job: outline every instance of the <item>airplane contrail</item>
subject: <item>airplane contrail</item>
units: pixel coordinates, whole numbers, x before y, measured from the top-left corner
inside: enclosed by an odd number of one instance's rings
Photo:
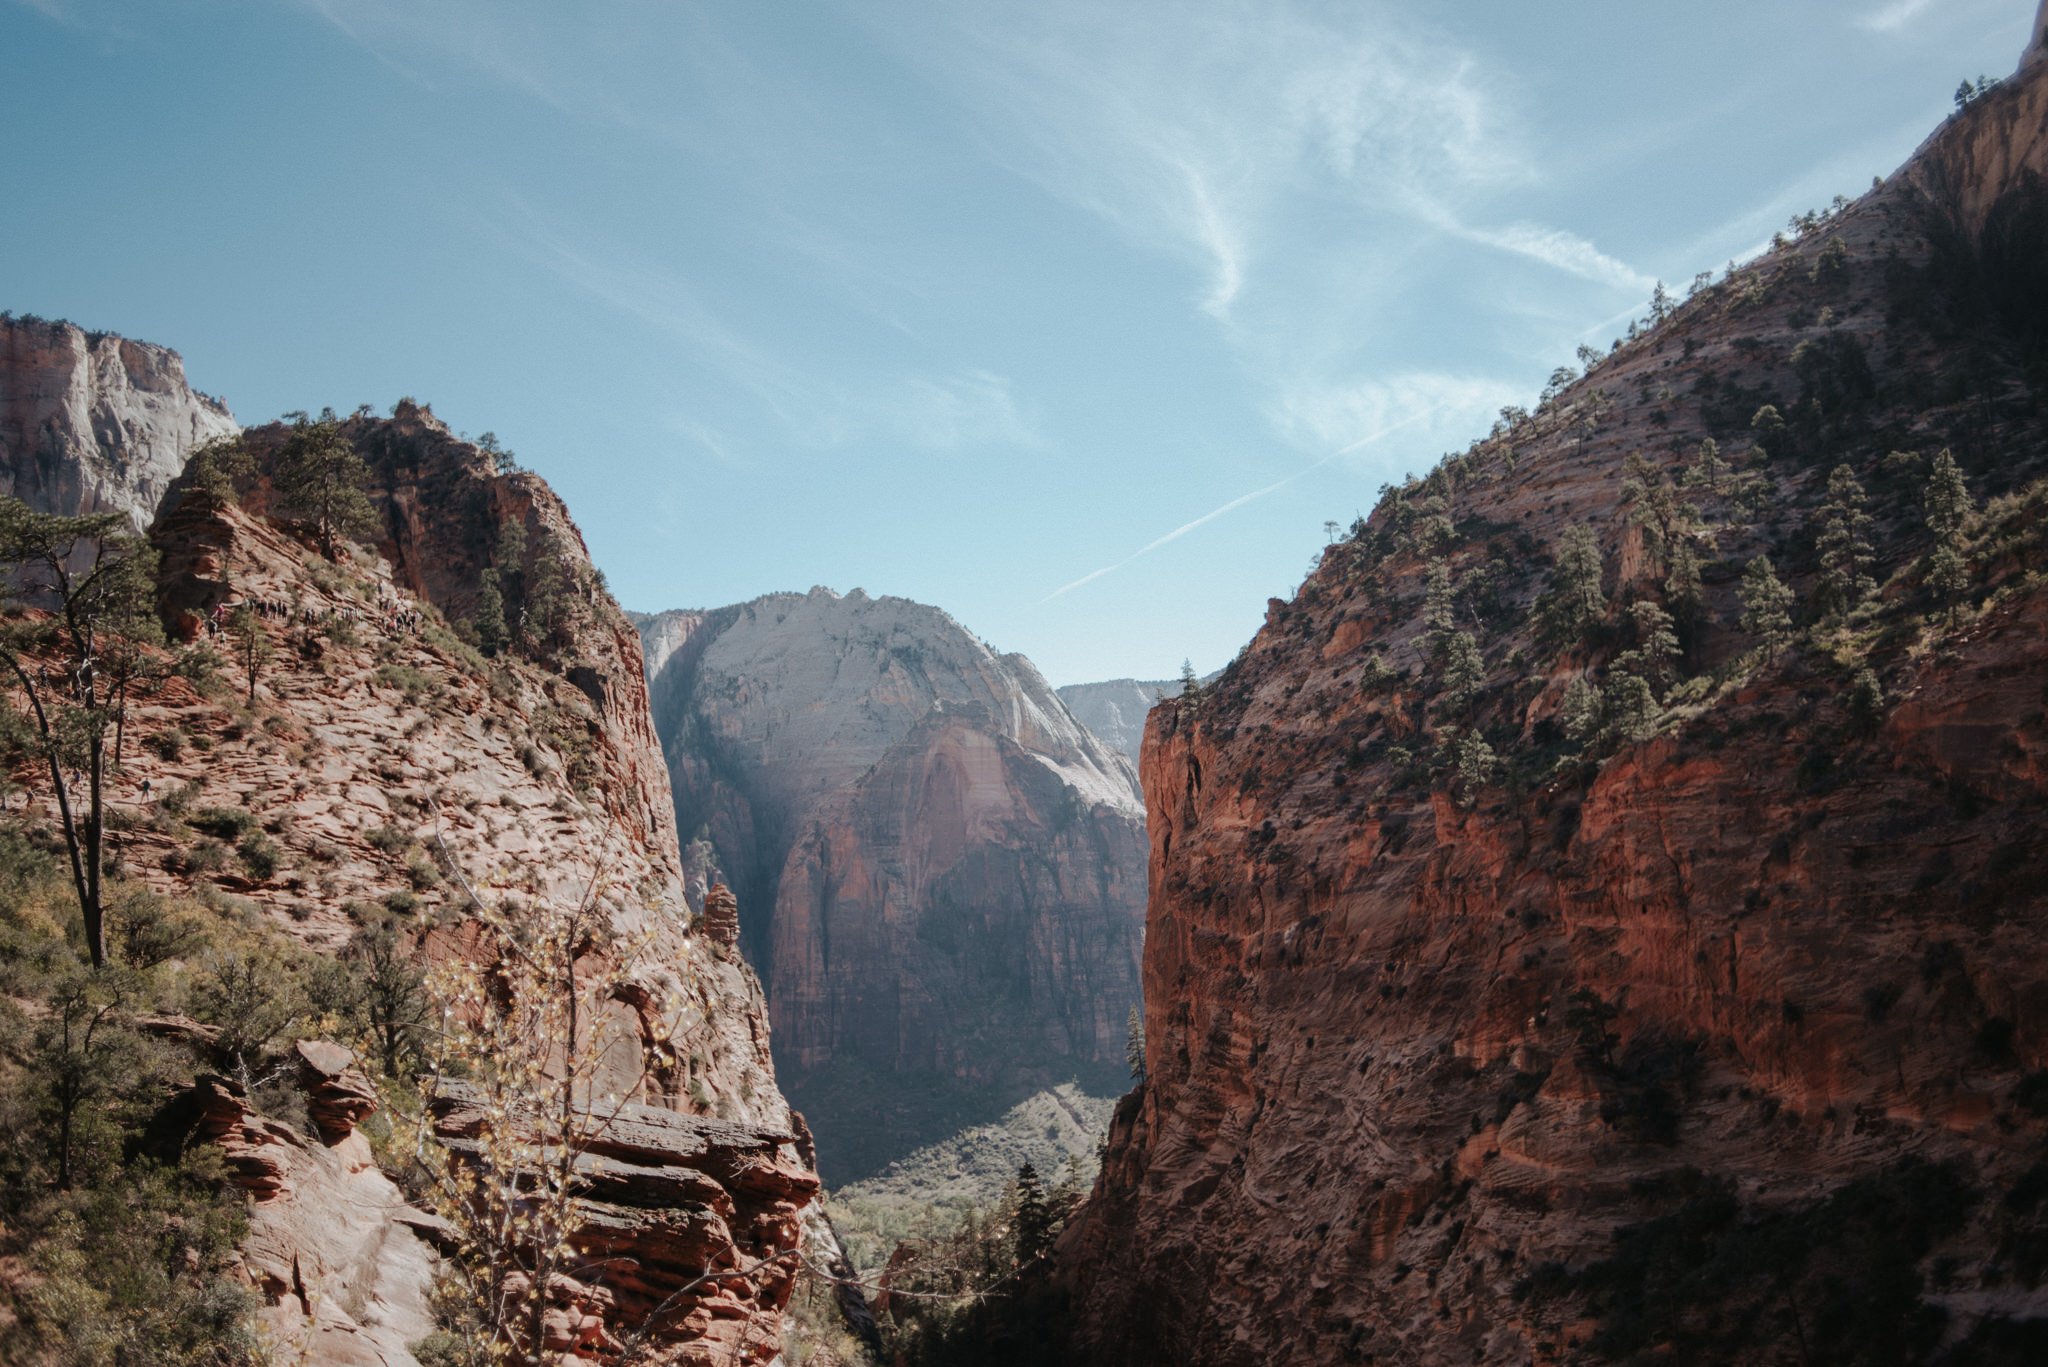
[[[1439,408],[1432,407],[1357,440],[1326,455],[1293,474],[1236,498],[1164,534],[1118,561],[1091,572],[1055,590],[1039,601],[1042,604],[1128,565],[1137,559],[1227,513],[1296,481],[1339,458],[1434,414]]]

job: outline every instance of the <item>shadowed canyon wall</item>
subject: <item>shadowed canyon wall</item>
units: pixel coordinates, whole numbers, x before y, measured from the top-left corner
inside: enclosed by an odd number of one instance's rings
[[[814,588],[708,612],[671,612],[640,620],[654,702],[685,840],[701,829],[723,874],[739,894],[745,943],[766,980],[782,1082],[816,1127],[828,1176],[847,1181],[961,1126],[993,1118],[1024,1095],[1070,1079],[1112,1093],[1122,1087],[1126,1014],[1136,1003],[1143,916],[1143,819],[1129,762],[1082,728],[1023,656],[998,655],[935,607]]]
[[[1154,710],[1142,746],[1152,854],[1145,968],[1148,1079],[1119,1105],[1098,1187],[1060,1245],[1083,1341],[1103,1363],[2022,1362],[2048,1351],[2048,592],[2043,328],[2048,328],[2048,63],[2035,62],[1950,119],[1899,174],[1722,281],[1707,283],[1539,405],[1381,502],[1207,689]],[[1866,490],[1875,598],[1843,614],[1824,611],[1825,531],[1843,466]],[[1942,449],[1951,452],[1981,513],[1950,543],[1964,567],[1946,584],[1930,522]],[[1561,555],[1571,528],[1592,532],[1595,611],[1568,630]],[[1782,630],[1755,615],[1757,556],[1798,596]]]

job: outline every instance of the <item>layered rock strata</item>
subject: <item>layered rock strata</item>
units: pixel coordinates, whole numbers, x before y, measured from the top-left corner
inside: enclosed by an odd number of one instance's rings
[[[763,1332],[763,1321],[779,1317],[798,1276],[802,1213],[819,1191],[818,1177],[796,1156],[794,1132],[733,1124],[661,1108],[628,1104],[607,1113],[580,1155],[573,1190],[581,1223],[573,1240],[590,1271],[552,1290],[549,1347],[600,1356],[636,1333],[665,1361],[693,1364],[757,1364],[776,1358],[778,1338]],[[434,1102],[436,1135],[458,1161],[478,1151],[477,1136],[492,1122],[486,1097],[461,1082],[444,1083]]]
[[[105,333],[89,333],[68,322],[0,316],[0,493],[19,498],[38,511],[68,515],[107,512],[127,513],[138,532],[146,527],[192,450],[205,442],[240,430],[224,403],[189,387],[180,355],[166,348]]]
[[[838,1181],[859,1175],[961,1125],[992,1117],[1023,1094],[1078,1076],[1091,1086],[1117,1086],[1142,934],[1143,821],[1128,763],[1081,727],[1025,658],[995,653],[939,610],[902,600],[813,589],[710,612],[665,613],[640,622],[680,826],[704,832],[739,900],[743,942],[766,978],[781,1076],[821,1134]]]
[[[2048,1164],[2048,567],[2038,373],[2048,239],[2048,66],[2037,62],[1961,111],[1894,179],[1686,303],[1539,406],[1387,500],[1268,621],[1213,687],[1154,711],[1143,746],[1152,896],[1145,957],[1147,1080],[1118,1106],[1098,1187],[1060,1246],[1085,1345],[1104,1363],[2033,1361],[2048,1340],[2041,1186]],[[1837,624],[1818,620],[1820,506],[1844,463],[1869,490],[1879,601]],[[1939,449],[1953,450],[1984,513],[1965,549],[1968,587],[1948,598],[1935,586],[1922,498]],[[1772,653],[1742,626],[1744,567],[1761,554],[1799,595],[1803,639]],[[1555,549],[1572,526],[1593,531],[1601,564],[1597,621],[1559,637]],[[1672,670],[1642,717],[1611,706],[1653,654],[1651,605],[1673,610]],[[1689,620],[1668,561],[1680,539],[1700,548],[1699,608]],[[1578,679],[1609,689],[1607,739],[1597,714],[1560,715]],[[1447,683],[1465,633],[1482,677]],[[1704,515],[1695,536],[1674,499]]]

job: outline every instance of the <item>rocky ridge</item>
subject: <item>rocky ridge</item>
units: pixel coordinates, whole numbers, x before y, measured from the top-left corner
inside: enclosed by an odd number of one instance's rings
[[[1099,1088],[1119,1077],[1127,1011],[1134,1004],[1142,919],[1142,817],[1129,764],[1080,726],[1025,658],[995,653],[939,610],[903,600],[816,589],[707,612],[670,612],[639,621],[681,829],[704,832],[721,874],[739,894],[743,940],[767,980],[781,1081],[816,1124],[841,1179],[860,1175],[964,1125],[991,1118],[1025,1095],[1076,1076]]]
[[[1104,1363],[1479,1363],[1811,1361],[2037,1361],[2048,1311],[2041,1184],[2048,1169],[2048,693],[2048,576],[2039,359],[2048,309],[2048,63],[2033,61],[1950,119],[1895,177],[1686,300],[1466,452],[1382,501],[1209,688],[1153,712],[1140,765],[1151,816],[1145,1082],[1118,1106],[1098,1187],[1060,1246],[1084,1344]],[[1878,601],[1838,623],[1817,619],[1817,509],[1842,463],[1869,489]],[[1952,450],[1980,504],[1959,599],[1933,587],[1921,494],[1941,448]],[[1648,715],[1569,735],[1561,711],[1576,679],[1620,687],[1625,653],[1669,650],[1676,666]],[[1601,620],[1563,641],[1541,628],[1562,572],[1551,558],[1573,526],[1597,537]],[[1657,523],[1680,500],[1704,513],[1698,611],[1658,644],[1637,605],[1682,608]],[[1799,639],[1772,653],[1739,624],[1744,566],[1767,554],[1802,601]],[[1479,652],[1479,677],[1446,684],[1461,632]]]
[[[105,512],[128,513],[137,531],[144,529],[193,448],[240,429],[223,402],[190,389],[179,354],[166,348],[105,333],[89,333],[69,323],[0,314],[0,493],[17,497],[39,512],[69,515]]]
[[[209,643],[221,658],[217,684],[173,674],[129,699],[110,811],[111,851],[127,874],[162,892],[230,906],[315,953],[340,954],[367,925],[387,925],[426,962],[466,953],[472,943],[465,881],[510,911],[594,894],[619,936],[652,935],[654,970],[612,1005],[613,1024],[644,1050],[667,1034],[675,1060],[648,1077],[623,1058],[617,1074],[679,1139],[632,1183],[631,1214],[596,1215],[628,1250],[645,1286],[605,1274],[560,1307],[585,1352],[630,1326],[648,1287],[730,1266],[682,1302],[671,1357],[708,1364],[768,1362],[777,1356],[803,1210],[817,1190],[807,1132],[776,1089],[761,987],[730,947],[692,929],[662,759],[650,724],[637,635],[603,589],[565,508],[537,476],[499,473],[491,454],[454,438],[426,409],[405,402],[388,421],[358,414],[342,430],[368,463],[379,534],[329,560],[277,507],[269,480],[287,428],[250,431],[258,472],[230,502],[174,486],[149,533],[161,555],[160,608],[173,633]],[[220,1144],[252,1201],[244,1264],[280,1340],[302,1343],[309,1362],[406,1364],[421,1327],[437,1231],[380,1174],[357,1127],[367,1103],[327,1045],[301,1045],[309,1129],[260,1115],[231,1082],[206,1079],[162,1119],[174,1148],[193,1134]],[[482,571],[511,521],[525,529],[531,556],[554,556],[568,606],[546,640],[488,661],[463,639]],[[256,605],[272,650],[251,684],[232,637],[209,625],[240,603]],[[49,805],[47,772],[26,764],[14,772],[34,812]],[[770,1251],[789,1255],[741,1275]]]

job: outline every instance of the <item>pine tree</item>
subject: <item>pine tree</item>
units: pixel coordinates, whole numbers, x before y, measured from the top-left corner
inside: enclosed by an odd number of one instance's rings
[[[1851,467],[1843,463],[1830,474],[1827,499],[1816,515],[1816,545],[1823,568],[1817,590],[1822,610],[1831,617],[1845,614],[1866,601],[1877,590],[1868,570],[1874,559],[1867,535],[1873,519],[1864,510],[1865,494]]]
[[[1460,735],[1452,745],[1452,756],[1456,774],[1463,795],[1461,805],[1468,808],[1476,803],[1478,791],[1491,781],[1498,767],[1496,752],[1477,730]]]
[[[1021,1267],[1028,1267],[1036,1264],[1051,1251],[1053,1214],[1046,1200],[1042,1182],[1033,1165],[1027,1161],[1020,1166],[1016,1180],[1017,1204],[1013,1227],[1015,1232],[1016,1262]]]
[[[1629,617],[1636,639],[1635,646],[1614,658],[1614,667],[1649,680],[1654,690],[1667,681],[1673,671],[1673,664],[1679,653],[1679,645],[1671,616],[1659,605],[1646,599],[1630,604]]]
[[[1875,731],[1883,718],[1884,692],[1873,670],[1865,668],[1858,671],[1853,680],[1849,701],[1849,710],[1853,729],[1860,734],[1867,735]]]
[[[1540,609],[1549,632],[1564,643],[1576,643],[1605,616],[1606,602],[1601,586],[1602,568],[1599,545],[1591,529],[1581,524],[1565,530],[1557,547],[1551,587]]]
[[[367,536],[378,527],[375,511],[364,489],[371,473],[331,412],[324,412],[320,420],[310,421],[300,414],[291,435],[279,455],[272,481],[286,504],[315,526],[324,552],[332,559],[339,538]]]
[[[527,576],[524,627],[536,646],[546,646],[568,621],[571,607],[571,584],[567,564],[558,547],[548,537],[537,550]]]
[[[1699,556],[1690,540],[1683,540],[1673,548],[1668,558],[1668,568],[1664,583],[1665,602],[1673,618],[1682,623],[1696,622],[1704,613],[1706,605]]]
[[[238,480],[252,479],[257,472],[254,460],[243,437],[239,435],[217,438],[199,447],[187,461],[186,470],[192,489],[222,508],[237,501],[236,485]]]
[[[480,577],[478,603],[474,623],[481,649],[486,656],[496,656],[511,642],[505,616],[503,596],[499,587],[499,576],[496,568],[485,568]]]
[[[234,654],[247,675],[247,706],[252,709],[256,706],[258,677],[262,668],[275,654],[270,634],[252,605],[245,602],[236,606],[229,614],[226,625],[234,643]]]
[[[1600,728],[1603,705],[1602,692],[1583,677],[1574,677],[1561,699],[1556,720],[1569,740],[1578,743],[1591,738]]]
[[[1791,632],[1790,610],[1796,600],[1793,591],[1778,579],[1767,556],[1756,556],[1746,567],[1739,593],[1744,609],[1739,622],[1740,630],[1759,639],[1767,650],[1774,650]]]
[[[1753,416],[1751,426],[1755,436],[1758,457],[1785,457],[1791,454],[1787,424],[1776,405],[1765,404]]]
[[[1425,631],[1436,648],[1441,648],[1441,637],[1454,628],[1455,592],[1450,570],[1446,560],[1438,556],[1429,562],[1426,584],[1423,623]]]
[[[1608,708],[1613,732],[1622,740],[1632,742],[1647,738],[1655,729],[1660,710],[1648,680],[1634,673],[1622,672],[1611,677],[1608,692]]]
[[[1445,638],[1441,676],[1442,688],[1446,705],[1454,707],[1461,704],[1484,679],[1485,667],[1483,656],[1476,640],[1470,632],[1456,631]]]
[[[1130,1008],[1127,1021],[1126,1059],[1130,1069],[1130,1077],[1137,1082],[1144,1082],[1146,1075],[1146,1048],[1143,1019],[1136,1005]]]
[[[1702,488],[1715,496],[1727,493],[1731,465],[1721,458],[1719,445],[1711,438],[1705,438],[1700,445],[1695,463],[1687,468],[1681,478],[1682,486],[1690,488]]]
[[[1924,501],[1926,523],[1939,542],[1952,545],[1959,540],[1974,506],[1962,473],[1948,449],[1944,449],[1935,457]]]
[[[18,499],[0,498],[0,559],[12,603],[51,609],[44,620],[13,614],[0,627],[0,662],[28,705],[23,710],[9,697],[0,700],[0,717],[13,725],[20,748],[47,765],[93,968],[100,969],[106,958],[102,895],[108,732],[121,714],[127,683],[147,671],[145,647],[162,645],[163,635],[155,609],[155,551],[145,539],[129,533],[126,513],[106,513],[75,517],[36,513]],[[82,777],[82,791],[75,792],[68,774]]]
[[[1949,450],[1943,449],[1935,459],[1924,499],[1926,523],[1936,539],[1936,548],[1928,559],[1925,580],[1929,588],[1945,599],[1955,599],[1969,586],[1968,566],[1961,552],[1962,537],[1974,505],[1963,476]]]

